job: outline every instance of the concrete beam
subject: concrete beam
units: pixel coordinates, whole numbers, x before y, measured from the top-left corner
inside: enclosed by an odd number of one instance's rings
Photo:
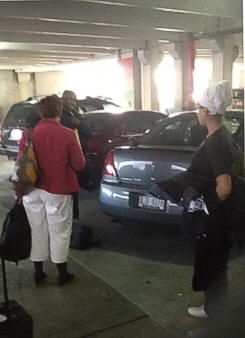
[[[55,51],[37,51],[29,50],[24,51],[20,50],[0,50],[0,57],[19,58],[36,58],[43,57],[51,59],[53,58],[66,59],[68,58],[71,59],[89,58],[93,57],[93,54],[89,53],[82,52],[78,53],[71,53]]]
[[[174,10],[178,12],[182,12],[186,13],[207,15],[231,18],[240,18],[242,11],[242,0],[237,0],[233,1],[229,0],[187,0],[183,1],[165,0],[111,0],[107,0],[106,3],[111,5],[115,4],[119,5],[149,8],[153,8],[163,10]],[[77,0],[81,2],[105,3],[104,0]]]
[[[30,62],[34,63],[42,61],[45,61],[53,63],[71,62],[75,61],[75,62],[79,61],[83,61],[86,59],[88,59],[88,57],[74,58],[65,58],[53,57],[53,58],[42,56],[32,57],[34,56],[23,56],[22,58],[14,57],[4,57],[0,55],[0,63],[7,61],[11,63],[16,62],[20,62],[24,63],[26,62],[30,63]]]
[[[74,36],[96,37],[112,39],[117,38],[144,40],[164,40],[171,41],[187,39],[187,33],[167,32],[154,29],[140,28],[136,27],[130,28],[126,27],[104,26],[85,23],[79,23],[63,22],[65,23],[33,19],[26,19],[14,18],[0,17],[0,31],[5,32],[33,33]]]
[[[1,66],[6,65],[12,65],[14,69],[15,68],[18,66],[24,66],[24,67],[29,65],[30,66],[47,65],[56,65],[57,63],[56,61],[52,62],[51,61],[39,60],[19,60],[18,59],[14,60],[2,60],[0,57],[0,64]]]
[[[13,42],[36,43],[51,44],[60,45],[81,46],[98,47],[98,46],[111,48],[116,49],[120,48],[121,49],[131,49],[136,48],[140,49],[145,47],[145,42],[137,40],[116,39],[98,38],[94,38],[74,36],[50,35],[46,34],[32,33],[20,33],[4,32],[0,32],[0,42]]]
[[[216,31],[219,22],[217,18],[213,17],[205,16],[198,14],[191,14],[166,11],[148,8],[120,6],[111,6],[104,4],[81,2],[42,1],[34,2],[30,1],[12,2],[2,2],[0,4],[0,15],[19,18],[29,18],[48,19],[56,21],[80,22],[98,24],[102,25],[106,24],[119,26],[153,28],[179,30],[187,32],[212,32]],[[224,19],[228,26],[232,25],[232,20]],[[217,8],[217,14],[220,12]]]
[[[4,42],[0,41],[0,51],[6,50],[21,51],[29,52],[33,51],[40,52],[40,51],[45,52],[47,51],[51,53],[58,53],[56,52],[71,54],[81,53],[102,54],[100,55],[109,54],[115,54],[117,50],[103,47],[92,47],[84,46],[86,47],[81,46],[59,45],[49,44],[45,43],[41,44],[31,43],[8,42]]]

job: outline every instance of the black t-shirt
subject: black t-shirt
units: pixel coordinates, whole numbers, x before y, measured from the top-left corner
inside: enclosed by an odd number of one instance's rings
[[[60,121],[63,126],[70,129],[74,129],[71,122],[71,117],[72,117],[71,113],[65,110],[64,109],[61,117],[61,121]]]
[[[226,174],[230,175],[232,171],[232,166],[235,159],[234,143],[233,138],[231,134],[226,128],[227,127],[222,126],[212,134],[206,137],[194,154],[193,158],[188,171],[192,173],[199,174],[207,178],[210,178],[210,181],[214,182],[219,175]]]
[[[78,114],[80,113],[66,111],[64,109],[61,117],[61,124],[66,127],[71,129],[75,129],[72,123],[72,116],[74,116],[78,119],[80,120],[80,124],[78,128],[78,132],[80,141],[82,147],[85,152],[87,151],[86,143],[88,140],[92,135],[91,129],[90,128],[86,121]]]

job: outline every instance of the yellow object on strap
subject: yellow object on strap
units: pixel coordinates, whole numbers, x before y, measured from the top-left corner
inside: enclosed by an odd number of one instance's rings
[[[79,138],[78,129],[74,129],[75,135],[76,133],[77,140],[80,146],[81,146],[80,139]]]

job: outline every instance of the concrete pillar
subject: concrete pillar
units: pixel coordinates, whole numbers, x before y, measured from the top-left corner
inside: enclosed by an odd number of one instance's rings
[[[183,92],[183,79],[182,73],[183,75],[182,58],[182,47],[181,43],[173,43],[169,45],[169,52],[174,59],[175,69],[175,101],[174,110],[176,111],[180,111],[182,110]]]
[[[149,49],[141,49],[143,50],[138,50],[138,60],[140,61],[141,67],[141,87],[142,105],[142,109],[146,110],[150,110],[151,108],[151,53]]]
[[[233,36],[229,35],[226,36],[222,36],[214,40],[208,40],[211,46],[213,57],[213,76],[212,78],[214,83],[223,80],[228,80],[232,85],[232,72],[233,64],[238,54],[238,47],[234,45]]]
[[[175,111],[187,110],[193,108],[194,104],[192,97],[193,89],[193,74],[194,68],[195,50],[195,46],[193,42],[185,42],[181,43],[172,43],[168,49],[175,61],[176,80],[176,84],[175,89],[176,87],[175,98]]]
[[[151,109],[154,110],[159,110],[159,106],[158,93],[157,87],[155,79],[155,73],[159,65],[162,60],[163,56],[163,51],[161,46],[151,47],[151,56],[150,60],[151,70]]]
[[[188,110],[193,109],[195,105],[192,97],[193,89],[193,78],[194,64],[196,52],[194,42],[186,42],[182,43],[182,70],[183,68],[182,77],[182,105],[183,110]]]
[[[67,89],[67,82],[66,75],[65,71],[46,71],[48,72],[43,72],[35,73],[34,90],[35,91],[37,96],[43,96],[55,94],[62,92],[66,89]]]
[[[183,78],[182,73],[183,75],[182,59],[180,58],[176,58],[178,59],[175,59],[176,83],[175,89],[176,87],[175,96],[175,105],[174,107],[175,111],[182,111],[183,103]]]
[[[142,62],[141,66],[142,72],[141,70],[142,88],[142,109],[146,110],[150,110],[151,108],[151,68],[150,64],[143,64]]]
[[[133,76],[134,94],[134,109],[138,110],[142,109],[142,100],[141,81],[141,64],[138,58],[138,55],[137,50],[133,50]]]
[[[34,77],[33,73],[17,73],[18,91],[18,95],[19,101],[23,101],[27,99],[29,97],[33,97],[34,95]]]
[[[142,105],[143,109],[159,110],[159,105],[158,92],[156,83],[155,78],[155,73],[163,57],[163,53],[162,46],[159,45],[146,49],[138,51],[138,58],[141,63],[141,75],[142,87],[141,85],[142,91]]]
[[[18,101],[17,80],[15,71],[10,70],[1,70],[0,73],[0,89],[1,87],[0,94],[0,103],[1,119],[5,114],[12,104],[18,102]]]

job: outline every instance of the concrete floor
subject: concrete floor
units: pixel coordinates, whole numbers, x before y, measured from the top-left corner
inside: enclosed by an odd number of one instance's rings
[[[50,263],[46,263],[45,268],[49,278],[43,285],[35,286],[32,280],[32,264],[27,260],[16,266],[11,263],[7,264],[10,298],[17,300],[31,313],[34,319],[34,338],[40,338],[52,337],[57,338],[78,338],[82,337],[115,338],[163,338],[167,337],[186,338],[188,330],[195,328],[200,322],[186,315],[186,308],[191,305],[199,305],[204,297],[201,293],[193,293],[191,289],[192,261],[192,255],[186,243],[180,234],[168,234],[160,229],[148,230],[140,228],[128,229],[116,223],[112,223],[110,219],[102,214],[99,209],[96,193],[81,192],[81,201],[80,205],[81,217],[84,223],[92,226],[96,237],[101,238],[102,246],[84,251],[70,250],[69,267],[76,277],[73,283],[59,288],[56,284],[56,274],[55,267]],[[13,162],[9,162],[0,156],[0,219],[1,225],[8,208],[12,205],[13,199],[7,179],[11,170]],[[236,289],[243,285],[244,277],[244,256],[231,258],[229,275],[231,289]]]

